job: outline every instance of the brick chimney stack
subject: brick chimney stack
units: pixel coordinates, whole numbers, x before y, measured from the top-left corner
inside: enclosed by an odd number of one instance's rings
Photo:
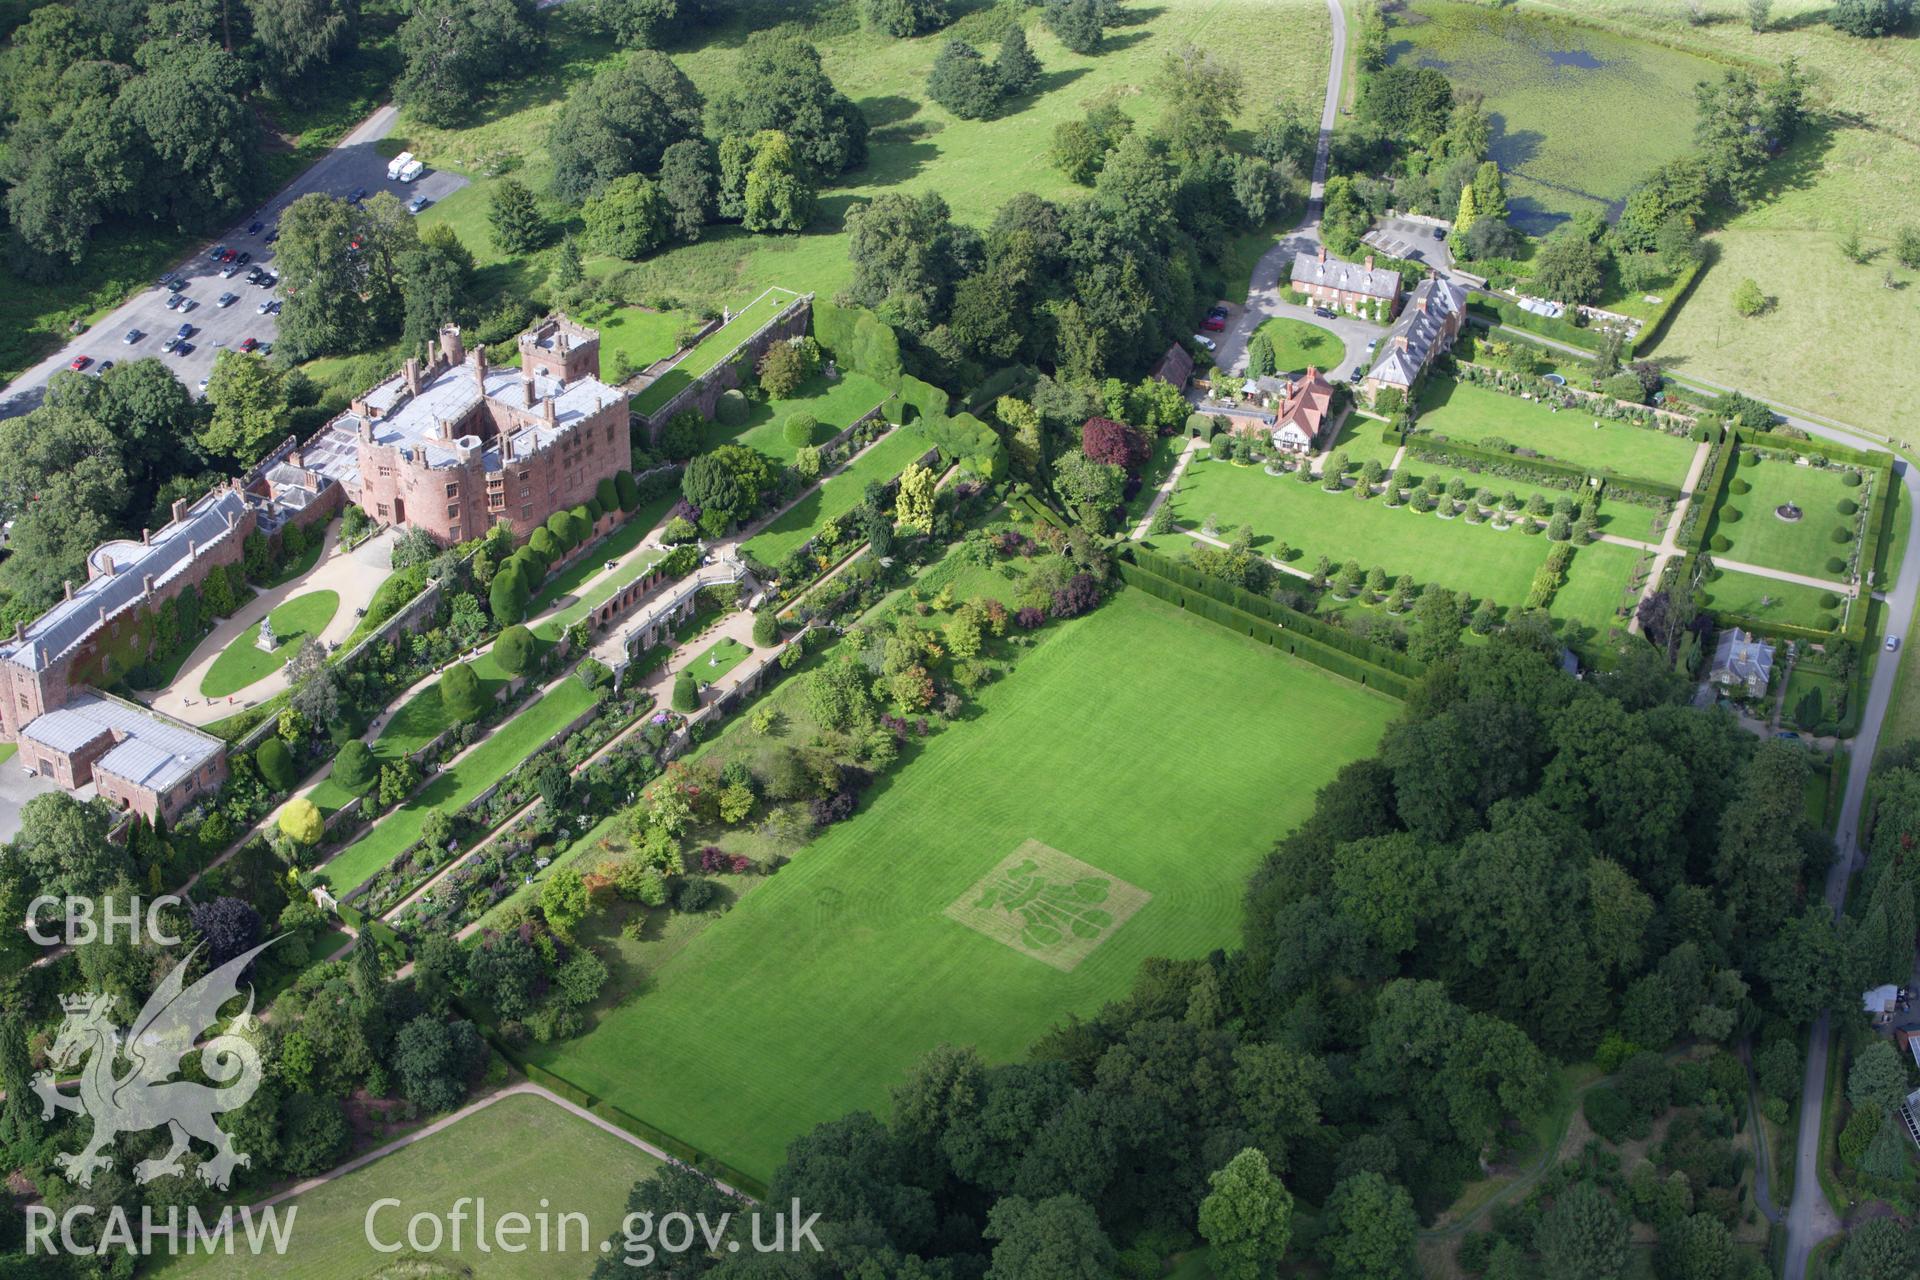
[[[522,373],[522,383],[525,407],[532,408],[536,401],[535,376],[531,367],[524,367]]]
[[[1368,254],[1364,259],[1364,269],[1369,272],[1373,271],[1375,258],[1372,254]]]
[[[477,385],[484,393],[488,368],[486,353],[484,344],[476,344],[473,353],[473,363]]]
[[[151,545],[151,529],[143,527],[142,536],[142,543],[147,546]]]
[[[1323,243],[1318,249],[1318,261],[1324,264],[1327,260],[1327,252]]]
[[[421,371],[419,362],[417,358],[409,357],[403,366],[405,382],[411,395],[417,396],[421,389]]]
[[[148,573],[143,575],[143,594],[149,596],[153,595],[154,589],[154,578],[152,574]]]
[[[446,325],[440,331],[441,352],[450,366],[458,365],[464,362],[465,354],[458,325]]]
[[[64,599],[68,601],[72,601],[74,594],[74,585],[72,579],[67,579],[63,581],[64,593]]]
[[[189,499],[181,498],[174,501],[171,508],[171,520],[178,523],[183,520],[191,504]]]

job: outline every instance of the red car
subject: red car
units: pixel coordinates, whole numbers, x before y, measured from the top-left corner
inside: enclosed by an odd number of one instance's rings
[[[247,337],[240,345],[240,350],[244,352],[251,353],[260,345],[258,339],[251,337]]]
[[[227,249],[221,255],[220,260],[225,263],[232,263],[237,259],[238,251],[231,249]]]
[[[92,362],[92,357],[85,355],[77,355],[70,363],[69,368],[75,371],[85,370]]]
[[[1201,323],[1201,327],[1204,331],[1215,332],[1223,331],[1227,326],[1228,313],[1224,309],[1216,307],[1209,311]]]

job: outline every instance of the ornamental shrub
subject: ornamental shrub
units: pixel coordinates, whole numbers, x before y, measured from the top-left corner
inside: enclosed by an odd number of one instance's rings
[[[783,438],[788,445],[796,449],[814,445],[820,422],[812,415],[805,413],[795,413],[787,418],[782,430]]]
[[[254,759],[257,770],[274,792],[290,791],[298,779],[291,756],[285,743],[278,736],[267,739],[256,751]]]
[[[563,548],[559,540],[549,527],[543,525],[533,531],[526,546],[545,563],[550,564],[563,553]]]
[[[715,419],[724,426],[735,427],[745,425],[750,415],[750,405],[744,393],[737,389],[729,389],[721,395],[716,405]]]
[[[469,663],[456,663],[442,675],[438,686],[443,707],[450,716],[462,723],[472,723],[478,720],[485,707],[486,696],[477,675]]]
[[[1717,552],[1724,552],[1731,549],[1732,543],[1730,539],[1723,535],[1715,535],[1710,542],[1711,549]]]
[[[1852,532],[1848,527],[1840,526],[1834,529],[1830,535],[1831,541],[1841,545],[1852,540]]]
[[[1861,473],[1854,470],[1847,470],[1842,478],[1842,484],[1848,487],[1859,487],[1863,481]]]
[[[698,691],[692,674],[684,669],[675,676],[671,697],[671,706],[674,711],[686,714],[697,710],[699,705]]]
[[[607,477],[602,479],[596,487],[595,498],[602,514],[621,508],[617,486],[613,478]]]
[[[497,638],[492,651],[496,664],[509,675],[523,675],[531,665],[534,649],[534,640],[532,634],[524,625],[515,624],[506,627]]]
[[[332,779],[352,794],[360,794],[374,780],[377,766],[371,751],[362,740],[355,738],[343,745],[335,757],[331,773]]]
[[[613,479],[619,507],[623,511],[631,513],[639,504],[639,492],[636,479],[629,470],[620,470]]]
[[[1736,478],[1729,483],[1729,491],[1736,495],[1745,495],[1751,491],[1751,484],[1744,480]]]
[[[593,535],[595,517],[586,505],[577,506],[566,513],[573,546],[578,546],[587,542]]]
[[[1852,516],[1858,512],[1858,505],[1850,499],[1842,498],[1837,504],[1837,511],[1844,516]]]
[[[282,808],[277,820],[277,824],[282,833],[299,845],[311,847],[317,844],[324,833],[324,821],[316,805],[307,797],[295,797]]]
[[[1720,517],[1722,523],[1736,523],[1745,516],[1742,508],[1730,506],[1722,509]]]
[[[1831,573],[1840,573],[1845,571],[1847,567],[1847,563],[1842,557],[1830,557],[1826,563],[1827,571]]]
[[[780,634],[780,628],[777,616],[772,609],[762,609],[755,617],[752,634],[752,639],[757,647],[770,647],[778,642]]]

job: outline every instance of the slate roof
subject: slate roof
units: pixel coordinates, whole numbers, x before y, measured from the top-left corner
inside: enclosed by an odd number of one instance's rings
[[[156,590],[190,568],[197,554],[202,553],[246,516],[246,495],[224,487],[198,500],[181,519],[153,532],[148,542],[126,539],[101,544],[88,557],[94,576],[75,590],[71,600],[63,600],[26,626],[23,640],[8,637],[0,641],[0,657],[36,671],[47,670],[107,622],[139,603],[145,594],[144,577],[151,574]],[[110,558],[113,571],[105,569]]]
[[[1723,630],[1718,637],[1709,673],[1714,678],[1725,677],[1747,683],[1764,684],[1770,677],[1774,654],[1772,645],[1753,636],[1742,629],[1736,627]]]
[[[1439,349],[1448,319],[1457,313],[1464,316],[1468,292],[1459,285],[1430,277],[1419,284],[1410,295],[1401,313],[1378,346],[1379,356],[1367,376],[1389,385],[1410,388]]]
[[[116,742],[95,763],[93,768],[163,794],[219,754],[225,745],[218,739],[138,706],[89,692],[76,693],[65,706],[37,717],[22,729],[22,738],[68,756],[109,735]]]
[[[1401,279],[1398,272],[1385,268],[1369,268],[1363,265],[1332,258],[1323,259],[1315,252],[1296,252],[1291,279],[1298,284],[1306,284],[1390,300],[1398,295]]]
[[[371,419],[375,444],[423,451],[427,465],[434,468],[454,467],[459,456],[440,432],[441,421],[458,424],[482,404],[483,392],[475,371],[478,352],[459,365],[442,368],[410,398],[406,396],[404,375],[396,375],[367,394],[366,404],[383,415]],[[535,406],[525,405],[522,372],[513,367],[489,367],[485,375],[484,399],[498,402],[505,409],[500,420],[517,424],[507,433],[515,457],[526,456],[552,445],[601,408],[625,394],[591,376],[565,383],[542,370],[534,374]],[[490,470],[500,470],[501,459],[489,449],[486,461]],[[336,421],[357,430],[359,420],[349,413]],[[554,409],[553,422],[543,420],[543,404],[550,402]],[[532,425],[520,425],[532,414]]]

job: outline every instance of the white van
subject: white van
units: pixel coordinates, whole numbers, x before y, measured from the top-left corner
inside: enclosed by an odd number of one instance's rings
[[[415,163],[413,155],[410,151],[403,151],[390,162],[387,171],[387,177],[391,180],[400,179],[402,174],[410,164]]]
[[[422,161],[416,158],[410,161],[397,175],[397,180],[403,183],[411,183],[424,173],[426,167]]]

